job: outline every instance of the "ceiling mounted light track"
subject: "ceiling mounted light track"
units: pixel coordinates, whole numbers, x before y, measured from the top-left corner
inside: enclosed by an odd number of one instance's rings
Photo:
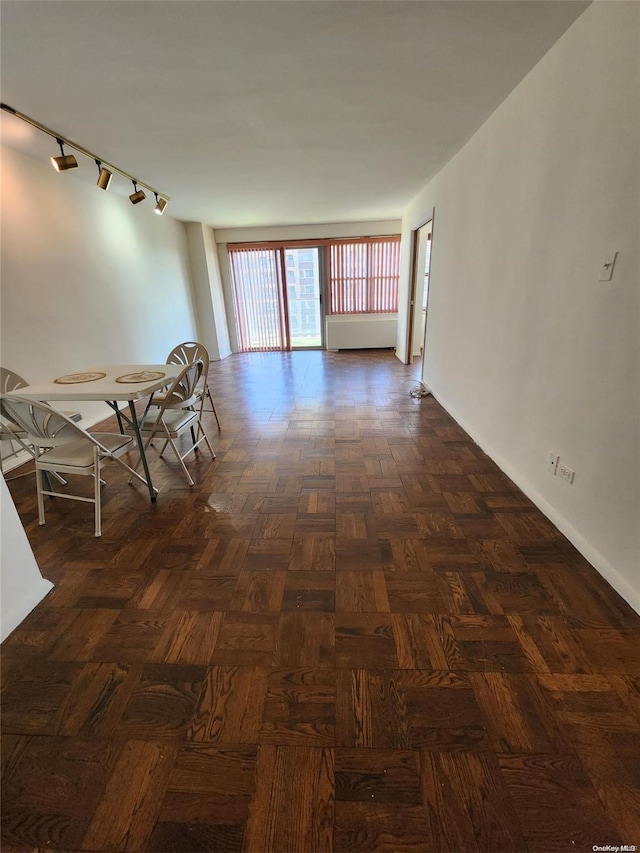
[[[146,194],[138,186],[143,187],[153,193],[156,199],[155,213],[162,214],[169,200],[169,196],[163,193],[161,198],[157,189],[141,181],[90,151],[6,104],[1,103],[0,108],[56,140],[60,147],[61,155],[57,157],[51,157],[51,162],[56,171],[64,171],[78,167],[77,158],[72,154],[65,154],[63,145],[95,161],[99,171],[97,186],[106,191],[109,187],[113,174],[117,174],[133,183],[135,190],[129,197],[133,204],[137,204],[146,198]]]

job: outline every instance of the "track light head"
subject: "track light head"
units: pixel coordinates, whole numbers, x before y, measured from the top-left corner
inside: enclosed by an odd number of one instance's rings
[[[101,162],[96,159],[95,162],[99,170],[99,174],[97,182],[97,186],[102,189],[106,191],[109,189],[109,186],[113,176],[111,172],[103,166]]]
[[[74,155],[72,154],[65,155],[62,140],[56,137],[56,141],[60,147],[61,155],[58,157],[51,157],[50,160],[54,169],[59,172],[78,167],[78,163]]]
[[[78,167],[78,163],[74,155],[69,154],[51,158],[51,162],[55,170],[59,172]]]
[[[145,199],[146,195],[143,190],[138,190],[137,186],[137,182],[133,179],[134,192],[128,197],[133,205],[137,204]]]
[[[158,196],[158,193],[154,193],[156,201],[156,205],[154,209],[154,212],[159,215],[162,215],[167,205],[167,200]]]

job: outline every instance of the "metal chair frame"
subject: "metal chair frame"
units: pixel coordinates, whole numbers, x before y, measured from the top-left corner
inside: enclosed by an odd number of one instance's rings
[[[13,448],[14,441],[33,458],[37,458],[35,449],[26,442],[26,433],[14,424],[8,421],[4,423],[0,421],[0,441],[8,441],[11,445],[12,452],[1,460],[4,461],[18,455],[20,451]],[[12,392],[28,386],[28,382],[18,374],[6,368],[0,367],[0,394]],[[76,422],[82,419],[79,412],[63,412],[67,417]],[[55,471],[51,471],[53,475],[62,485],[66,485],[66,480]]]
[[[189,364],[200,359],[203,363],[202,379],[203,383],[202,387],[198,389],[198,397],[202,398],[203,404],[205,397],[208,397],[212,409],[202,409],[202,411],[211,411],[214,415],[220,431],[221,427],[219,419],[211,393],[208,382],[208,375],[210,364],[210,356],[205,346],[199,342],[187,341],[176,346],[168,355],[166,361],[167,364]]]
[[[94,503],[95,537],[101,536],[101,480],[100,473],[106,462],[114,461],[131,474],[129,483],[134,477],[147,486],[146,480],[118,457],[131,450],[133,438],[116,433],[88,433],[67,416],[51,408],[48,404],[13,395],[0,397],[0,414],[25,431],[28,440],[35,450],[36,483],[40,526],[45,524],[44,495]],[[57,492],[42,486],[46,472],[58,472],[94,477],[94,498]],[[93,452],[90,464],[74,462],[74,454],[86,443],[91,444]]]
[[[167,390],[163,391],[160,400],[156,403],[153,395],[150,400],[140,425],[141,434],[146,438],[145,451],[156,437],[165,439],[159,454],[162,459],[166,446],[170,445],[190,486],[195,484],[183,460],[192,452],[197,451],[201,443],[205,442],[213,458],[215,454],[201,421],[203,401],[197,394],[197,385],[204,368],[203,361],[199,359],[186,365]],[[174,441],[188,428],[191,430],[192,442],[186,453],[181,454]],[[157,405],[157,414],[152,421],[147,422],[147,416],[156,414],[152,408]]]

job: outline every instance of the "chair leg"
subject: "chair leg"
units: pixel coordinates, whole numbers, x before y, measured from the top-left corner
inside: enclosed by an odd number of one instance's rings
[[[143,442],[143,452],[146,454],[147,449],[152,445],[152,442],[155,435],[155,431],[151,433],[145,444]],[[137,477],[141,476],[137,474],[137,470],[142,463],[142,458],[140,457],[136,460],[132,470]],[[133,476],[129,478],[128,484],[132,484]]]
[[[211,445],[205,430],[200,421],[198,421],[198,434],[201,434],[204,439],[207,446],[212,456],[212,458],[216,458],[216,455]]]
[[[67,485],[67,481],[55,471],[51,471],[52,474],[61,485]]]
[[[184,463],[183,459],[180,454],[172,439],[169,439],[168,442],[171,446],[177,459],[181,466],[190,486],[194,486],[194,482],[187,468]]]
[[[130,466],[125,463],[119,458],[116,456],[111,456],[110,459],[119,465],[131,475],[129,478],[128,483],[131,484],[134,478],[146,485],[148,485],[147,481]],[[101,480],[101,484],[105,486],[105,482]],[[157,494],[158,491],[154,486],[154,490]]]
[[[44,502],[44,497],[42,493],[42,478],[45,472],[36,467],[36,478],[37,498],[39,518],[39,525],[45,525]]]
[[[101,485],[102,481],[100,477],[100,462],[99,451],[97,447],[94,447],[94,490],[95,512],[95,537],[101,537]]]
[[[220,421],[219,420],[209,387],[207,385],[207,390],[206,392],[211,404],[212,408],[219,430],[221,429]]]
[[[53,491],[53,488],[49,474],[48,470],[42,470],[42,474],[47,491]],[[55,500],[55,496],[50,495],[50,500]]]

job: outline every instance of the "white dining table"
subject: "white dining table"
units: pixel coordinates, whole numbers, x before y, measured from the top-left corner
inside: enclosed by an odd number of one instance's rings
[[[76,401],[101,401],[107,403],[116,413],[121,432],[124,431],[122,418],[131,426],[135,436],[149,491],[151,501],[156,502],[157,489],[153,486],[140,430],[140,423],[135,408],[135,402],[147,398],[173,381],[185,367],[180,364],[126,364],[96,366],[45,382],[37,383],[20,388],[6,394],[43,402]],[[128,403],[128,416],[117,404],[123,402]]]

